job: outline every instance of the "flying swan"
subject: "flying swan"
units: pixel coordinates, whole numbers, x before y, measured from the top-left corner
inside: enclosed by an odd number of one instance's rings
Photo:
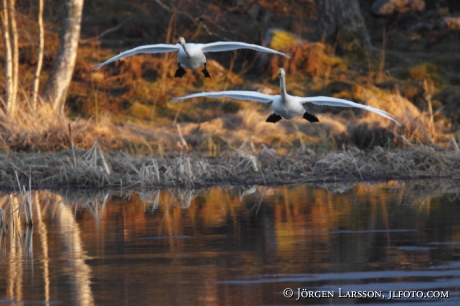
[[[285,84],[285,72],[283,68],[279,68],[278,73],[280,80],[280,95],[270,95],[252,91],[231,91],[209,92],[198,93],[180,97],[174,98],[172,102],[176,102],[191,98],[203,97],[216,98],[227,97],[240,100],[260,102],[263,103],[272,103],[271,107],[274,113],[270,114],[266,121],[275,123],[282,119],[290,119],[301,115],[305,119],[311,122],[319,122],[318,118],[304,108],[303,104],[308,103],[323,106],[346,107],[351,107],[363,109],[377,114],[391,120],[400,126],[400,123],[394,119],[392,115],[382,110],[369,106],[360,104],[343,99],[322,96],[312,97],[298,97],[287,94]]]
[[[204,53],[209,52],[218,52],[235,50],[240,49],[250,49],[258,51],[281,55],[287,58],[291,57],[290,55],[265,47],[253,44],[249,44],[241,42],[217,42],[204,44],[186,43],[184,38],[180,36],[178,43],[174,45],[170,44],[159,44],[140,46],[123,52],[96,66],[93,71],[95,71],[107,64],[123,58],[129,57],[133,55],[147,53],[157,53],[178,52],[177,58],[178,66],[174,76],[181,78],[186,72],[183,67],[190,69],[195,69],[203,65],[204,65],[204,69],[202,71],[205,77],[211,78],[206,66],[206,58]]]

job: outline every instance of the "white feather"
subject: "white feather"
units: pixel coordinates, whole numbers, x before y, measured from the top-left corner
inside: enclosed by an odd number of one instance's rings
[[[123,52],[96,66],[93,71],[95,71],[99,69],[103,66],[107,64],[118,60],[124,58],[132,56],[138,54],[147,54],[160,53],[177,52],[182,47],[178,44],[174,45],[164,44],[157,44],[155,45],[150,45],[140,46]]]
[[[274,96],[252,91],[222,91],[218,92],[207,92],[197,93],[181,97],[175,98],[171,101],[176,102],[182,101],[186,99],[202,97],[213,98],[217,98],[226,97],[235,99],[240,100],[248,101],[252,101],[264,103],[268,103],[273,102]]]
[[[400,123],[394,119],[394,116],[390,114],[385,111],[369,106],[361,104],[356,103],[348,100],[330,97],[320,96],[315,97],[299,97],[301,103],[310,103],[321,106],[343,107],[356,108],[363,109],[377,114],[391,120],[400,125]]]
[[[202,52],[215,52],[230,51],[240,49],[249,49],[254,50],[259,52],[263,52],[281,55],[287,58],[291,58],[290,54],[283,53],[269,48],[257,45],[240,42],[215,42],[213,43],[204,44],[202,48]]]

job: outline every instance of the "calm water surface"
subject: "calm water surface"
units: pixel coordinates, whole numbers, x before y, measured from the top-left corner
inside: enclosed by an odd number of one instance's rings
[[[32,193],[34,227],[26,228],[9,214],[25,198],[12,194],[1,194],[0,201],[10,228],[0,239],[0,304],[31,305],[37,304],[90,305],[195,305],[366,304],[380,304],[423,303],[427,305],[451,303],[460,306],[460,189],[433,187],[426,182],[412,183],[389,182],[384,184],[332,185],[321,186],[224,188],[201,190],[171,190],[137,193],[56,193],[41,191]],[[283,297],[286,288],[292,289],[292,298]],[[389,301],[389,293],[396,296]]]

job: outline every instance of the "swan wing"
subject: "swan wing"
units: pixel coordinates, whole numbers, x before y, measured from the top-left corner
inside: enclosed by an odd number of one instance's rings
[[[287,58],[291,58],[291,55],[274,50],[273,49],[257,45],[240,42],[215,42],[211,43],[203,44],[202,49],[203,52],[218,52],[235,50],[240,49],[249,49],[257,51],[281,55]]]
[[[318,96],[316,97],[298,97],[301,103],[310,103],[321,106],[344,107],[350,107],[363,109],[374,113],[384,117],[393,121],[397,124],[402,125],[394,119],[394,116],[382,110],[369,106],[342,99],[335,98],[323,96]]]
[[[274,96],[261,93],[253,91],[222,91],[218,92],[207,92],[197,93],[181,97],[174,98],[172,101],[177,102],[192,98],[204,97],[211,98],[219,98],[226,97],[235,99],[240,100],[248,101],[252,101],[264,103],[268,103],[273,102]]]
[[[124,58],[129,57],[133,55],[139,54],[154,53],[161,53],[174,52],[179,51],[180,45],[178,44],[174,45],[168,44],[156,44],[154,45],[146,45],[137,47],[123,52],[113,57],[102,63],[97,65],[93,70],[94,71],[99,69],[103,66],[107,64],[118,60]]]

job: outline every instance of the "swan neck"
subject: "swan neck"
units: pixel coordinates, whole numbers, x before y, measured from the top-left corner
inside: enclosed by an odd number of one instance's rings
[[[280,94],[284,99],[287,95],[285,83],[285,80],[284,76],[280,78]]]
[[[181,45],[184,50],[184,52],[188,55],[186,56],[190,56],[188,49],[187,44],[181,44]]]

